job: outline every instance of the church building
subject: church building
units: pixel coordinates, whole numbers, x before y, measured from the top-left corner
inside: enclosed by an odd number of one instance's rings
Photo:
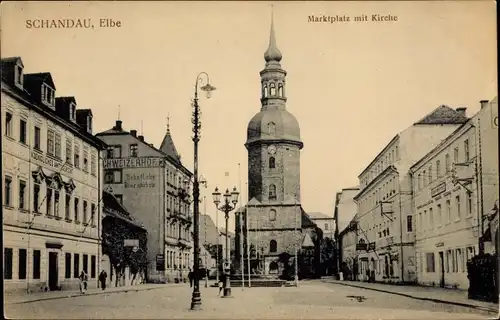
[[[277,48],[273,20],[271,26],[269,46],[264,56],[266,62],[264,70],[260,71],[261,81],[261,109],[248,123],[246,147],[248,151],[248,189],[249,201],[245,207],[247,229],[245,233],[250,247],[251,271],[256,273],[281,275],[284,269],[293,264],[296,251],[302,256],[307,255],[310,259],[297,259],[301,261],[309,261],[307,269],[299,267],[299,273],[310,268],[312,259],[319,250],[315,250],[315,244],[321,236],[321,232],[302,209],[300,197],[300,152],[303,146],[300,136],[300,129],[298,121],[286,108],[286,71],[282,69],[280,62],[282,58],[281,51]]]

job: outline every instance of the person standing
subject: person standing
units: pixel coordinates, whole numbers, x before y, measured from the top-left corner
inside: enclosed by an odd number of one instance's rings
[[[219,286],[218,296],[220,296],[222,291],[225,284],[225,279],[226,275],[224,274],[223,273],[219,279],[218,288]]]
[[[189,269],[188,278],[189,278],[190,286],[191,287],[193,286],[194,276],[192,271],[190,270],[192,269]]]
[[[82,270],[79,277],[80,283],[80,290],[83,295],[87,290],[87,286],[88,276],[84,270]]]
[[[102,290],[105,290],[106,288],[107,273],[103,270],[102,270],[99,276],[99,282],[100,280]]]

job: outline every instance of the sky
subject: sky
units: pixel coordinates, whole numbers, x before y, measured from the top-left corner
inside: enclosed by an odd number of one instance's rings
[[[200,98],[202,128],[199,148],[199,172],[208,180],[208,186],[200,191],[207,201],[201,212],[216,216],[211,194],[216,185],[223,190],[235,186],[242,191],[241,204],[247,201],[247,165],[246,130],[249,121],[260,109],[260,71],[265,67],[264,54],[268,46],[272,4],[273,4],[277,45],[283,55],[281,65],[287,72],[287,108],[299,121],[304,147],[301,152],[301,202],[306,212],[320,212],[333,216],[335,193],[344,188],[358,185],[358,175],[394,136],[440,105],[445,104],[455,108],[465,106],[469,117],[478,111],[480,99],[490,100],[497,94],[496,35],[496,10],[494,1],[382,2],[159,2],[11,2],[1,3],[1,57],[22,56],[26,72],[51,72],[56,86],[56,96],[75,96],[79,107],[93,109],[95,133],[111,128],[119,116],[126,130],[136,129],[145,136],[146,141],[159,147],[165,133],[168,115],[174,142],[185,166],[192,171],[193,157],[191,106],[196,78],[200,72],[208,72],[212,86],[217,88],[210,99]],[[26,19],[91,19],[94,29],[54,29],[26,28]],[[309,22],[309,16],[350,16],[350,22]],[[397,22],[371,22],[372,14],[397,16]],[[99,28],[100,18],[121,22],[121,28]],[[365,14],[369,22],[354,22],[354,17]]]

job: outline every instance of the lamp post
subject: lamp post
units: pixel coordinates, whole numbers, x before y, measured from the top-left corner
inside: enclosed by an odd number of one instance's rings
[[[200,112],[198,102],[198,84],[203,81],[202,75],[205,75],[207,79],[207,84],[199,88],[207,93],[207,98],[211,98],[211,92],[216,88],[210,85],[209,77],[206,72],[202,72],[196,77],[194,98],[193,105],[193,116],[192,121],[193,125],[194,159],[194,166],[193,175],[194,179],[193,184],[193,213],[194,217],[193,222],[194,228],[193,232],[194,260],[193,273],[194,271],[194,281],[191,304],[191,310],[201,310],[201,295],[199,285],[200,248],[199,245],[199,196],[198,165],[198,143],[200,139],[200,131],[201,127],[200,120]]]
[[[221,194],[216,186],[214,193],[212,194],[214,203],[217,209],[225,213],[225,233],[226,255],[224,267],[225,284],[224,286],[223,297],[231,297],[230,272],[230,253],[228,239],[228,224],[229,212],[235,209],[238,201],[239,192],[237,190],[235,186],[231,193],[227,188],[224,197],[224,202],[220,207],[219,205],[221,201]]]

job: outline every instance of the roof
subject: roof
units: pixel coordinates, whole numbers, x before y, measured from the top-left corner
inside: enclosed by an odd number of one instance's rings
[[[180,156],[178,152],[177,151],[172,138],[169,126],[168,124],[167,129],[167,130],[159,149],[166,154],[171,157],[173,161],[179,163],[180,165]]]
[[[265,109],[256,114],[250,121],[247,128],[247,144],[250,144],[254,142],[265,140],[271,142],[274,140],[286,140],[296,144],[302,146],[300,135],[300,127],[298,122],[294,115],[284,109]]]
[[[317,225],[313,222],[309,216],[304,210],[301,205],[301,226],[302,228],[306,228],[317,227]]]
[[[333,219],[333,217],[332,217],[320,212],[307,212],[308,216],[313,220],[318,219]]]
[[[119,219],[142,229],[146,230],[142,224],[132,217],[125,207],[109,192],[103,191],[102,199],[103,203],[103,211],[105,215],[113,217]]]
[[[445,105],[441,105],[425,116],[413,125],[428,124],[459,124],[464,123],[469,119],[460,112],[450,107]]]
[[[41,83],[43,82],[49,85],[55,90],[56,90],[56,88],[52,77],[50,73],[48,72],[42,72],[38,73],[24,74],[24,83],[28,85],[30,84],[28,83]]]

